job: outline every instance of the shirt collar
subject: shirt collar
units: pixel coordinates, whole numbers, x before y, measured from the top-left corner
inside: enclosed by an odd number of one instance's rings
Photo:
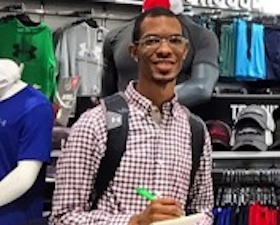
[[[135,88],[137,82],[135,81],[130,81],[125,91],[125,94],[127,98],[128,102],[132,103],[132,104],[140,110],[145,115],[150,113],[153,104],[152,103],[149,99],[139,93]],[[161,110],[163,114],[171,114],[176,117],[177,113],[179,113],[178,109],[180,108],[180,104],[178,102],[176,95],[174,95],[174,97],[169,101],[164,103]]]

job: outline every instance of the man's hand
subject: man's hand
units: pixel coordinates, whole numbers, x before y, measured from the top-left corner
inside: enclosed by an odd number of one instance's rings
[[[150,225],[152,222],[161,221],[178,218],[182,215],[182,210],[179,204],[172,198],[157,198],[150,203],[143,212],[139,214],[132,217],[130,221],[129,225]]]

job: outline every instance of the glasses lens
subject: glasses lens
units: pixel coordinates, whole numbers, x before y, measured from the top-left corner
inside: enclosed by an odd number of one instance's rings
[[[144,37],[142,42],[144,46],[149,47],[155,47],[159,46],[159,45],[161,41],[160,37],[154,36],[149,36],[145,38]]]
[[[158,48],[160,45],[162,41],[167,41],[170,46],[170,47],[175,48],[180,48],[187,43],[187,40],[182,36],[178,35],[174,35],[167,38],[165,38],[157,36],[149,36],[145,37],[138,42],[144,46],[144,47],[151,48]]]
[[[181,36],[171,36],[170,38],[169,36],[169,40],[168,38],[170,44],[174,46],[180,46],[180,47],[185,44],[185,38]]]

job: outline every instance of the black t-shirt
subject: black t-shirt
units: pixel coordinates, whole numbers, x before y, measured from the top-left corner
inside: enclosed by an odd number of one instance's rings
[[[103,80],[103,96],[107,96],[119,91],[123,91],[126,87],[129,81],[133,79],[137,79],[137,65],[136,63],[129,54],[128,48],[132,40],[132,32],[134,25],[134,20],[124,26],[112,30],[107,34],[104,45],[104,64],[105,64]],[[189,51],[177,80],[177,83],[181,83],[189,78],[191,74],[192,66],[196,64],[203,63],[210,64],[218,68],[217,57],[218,59],[218,41],[216,35],[211,31],[195,23],[189,18],[186,16],[181,16],[183,24],[183,33],[185,37],[189,39]]]

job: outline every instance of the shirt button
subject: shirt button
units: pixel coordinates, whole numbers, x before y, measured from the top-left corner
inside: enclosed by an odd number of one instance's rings
[[[159,159],[158,162],[159,165],[164,165],[164,160],[163,159]]]

